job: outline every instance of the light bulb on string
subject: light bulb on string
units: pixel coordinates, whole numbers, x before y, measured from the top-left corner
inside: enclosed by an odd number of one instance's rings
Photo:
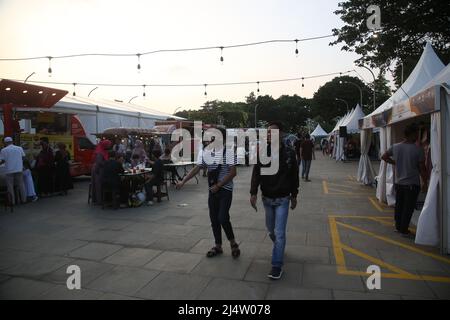
[[[76,83],[73,83],[73,96],[76,96],[75,87],[76,87]]]
[[[141,55],[141,54],[138,53],[137,55],[136,53],[138,61],[137,68],[138,73],[140,73],[141,69],[140,59]]]
[[[206,99],[207,97],[207,89],[206,91],[207,84],[204,84],[204,89],[205,87],[204,95]]]
[[[295,38],[296,47],[295,52],[297,58],[299,53],[298,46],[298,41],[300,40],[296,39]]]
[[[50,56],[47,57],[49,61],[48,68],[48,72],[50,78],[52,76],[52,72],[51,63],[52,57]]]
[[[304,82],[304,77],[302,77],[302,88],[304,88],[305,87]]]
[[[260,83],[258,80],[257,82],[257,92],[259,95],[260,91],[259,85]]]
[[[143,85],[143,96],[145,100],[146,94],[146,85]]]
[[[223,66],[224,59],[223,56],[223,51],[224,47],[220,47],[221,52],[220,61]]]

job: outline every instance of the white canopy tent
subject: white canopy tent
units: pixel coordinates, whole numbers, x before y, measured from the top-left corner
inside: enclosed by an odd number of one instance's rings
[[[441,98],[438,103],[440,112],[431,113],[431,127],[430,134],[432,169],[427,195],[418,222],[415,243],[423,245],[431,245],[435,246],[441,244],[444,253],[450,253],[450,239],[449,235],[450,227],[450,220],[449,203],[450,197],[449,188],[450,159],[448,155],[448,151],[450,146],[450,121],[449,117],[450,95],[450,64],[434,78],[424,86],[422,92],[434,87],[438,87]]]
[[[364,118],[365,115],[360,105],[358,103],[351,113],[340,126],[345,126],[347,129],[347,133],[353,134],[355,133],[359,133],[360,129],[359,128],[359,120],[363,118]]]
[[[310,135],[310,136],[315,137],[324,137],[328,136],[328,133],[318,124],[315,129]]]
[[[43,111],[50,112],[65,113],[77,115],[81,122],[89,139],[95,143],[97,138],[93,134],[101,132],[108,128],[119,127],[150,128],[154,126],[156,121],[166,120],[170,118],[177,120],[185,120],[182,118],[148,108],[143,106],[126,103],[119,101],[112,101],[101,99],[94,99],[76,96],[66,96],[57,103],[51,109],[44,109],[40,110],[35,108],[18,108],[18,111]]]
[[[374,118],[382,118],[384,113],[392,108],[396,105],[407,100],[422,90],[424,86],[432,80],[444,67],[442,62],[434,51],[430,43],[428,41],[417,64],[406,81],[403,84],[391,97],[370,114],[363,119],[363,130],[371,130],[379,125],[374,123]],[[395,204],[394,191],[393,170],[391,165],[381,162],[379,170],[376,196],[379,201],[386,202],[390,205]],[[391,145],[391,127],[383,125],[380,129],[380,157]],[[367,165],[366,167],[358,168],[358,176],[365,178],[360,181],[365,184],[370,184],[374,181],[371,178],[371,165]],[[361,149],[368,145],[370,146],[372,134],[367,132],[361,135]],[[368,160],[361,160],[365,162]]]

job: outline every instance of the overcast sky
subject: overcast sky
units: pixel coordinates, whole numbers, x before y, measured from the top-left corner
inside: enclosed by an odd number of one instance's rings
[[[218,46],[274,39],[292,39],[326,35],[331,34],[331,30],[342,25],[340,18],[333,13],[337,8],[338,0],[229,0],[225,1],[207,0],[166,0],[162,1],[144,0],[0,0],[0,58],[39,56],[52,56],[79,53],[136,53],[160,49]],[[49,77],[47,72],[48,60],[18,62],[0,62],[0,78],[25,79],[30,73],[36,72],[29,80],[66,82],[115,83],[164,83],[172,84],[253,81],[299,77],[355,69],[353,61],[359,57],[353,54],[341,51],[339,46],[329,47],[332,38],[298,44],[300,53],[296,58],[294,43],[265,45],[253,47],[224,50],[224,64],[219,63],[220,50],[198,52],[157,54],[141,58],[142,71],[137,73],[137,57],[113,58],[87,57],[52,61],[53,76]],[[204,87],[174,88],[149,88],[146,99],[142,99],[142,88],[117,88],[99,87],[90,97],[127,100],[138,95],[134,102],[171,114],[176,108],[197,108],[205,102]],[[260,86],[261,94],[268,94],[276,98],[283,94],[296,94],[310,98],[315,91],[332,77],[304,81],[306,87],[301,89],[301,82],[266,84]],[[207,87],[208,99],[213,100],[243,101],[250,91],[256,91],[256,85],[241,86]],[[86,96],[93,87],[76,87],[77,95]],[[372,77],[363,69],[356,69],[367,81]],[[72,86],[53,86],[72,91]]]

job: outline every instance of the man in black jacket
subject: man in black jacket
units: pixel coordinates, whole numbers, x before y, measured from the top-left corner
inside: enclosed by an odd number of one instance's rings
[[[258,187],[261,186],[262,198],[266,215],[266,225],[270,237],[274,243],[272,255],[272,268],[267,277],[276,280],[281,278],[285,246],[286,244],[286,229],[289,205],[293,211],[297,204],[297,197],[299,185],[299,178],[298,169],[295,151],[283,143],[280,138],[278,155],[272,153],[271,160],[275,156],[279,156],[279,168],[277,173],[273,175],[261,175],[261,167],[265,167],[270,165],[266,165],[256,164],[253,169],[250,194],[251,194],[250,202],[256,211],[256,206]],[[271,130],[277,129],[281,131],[281,123],[271,123],[269,127],[268,142],[270,150],[271,136]]]

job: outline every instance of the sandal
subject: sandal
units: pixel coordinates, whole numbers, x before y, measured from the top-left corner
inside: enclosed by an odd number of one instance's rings
[[[212,249],[207,252],[206,256],[209,258],[214,257],[223,253],[223,250],[222,249],[217,247],[213,247]]]
[[[239,245],[236,243],[235,243],[231,245],[232,254],[233,258],[238,258],[240,256],[240,252]]]

